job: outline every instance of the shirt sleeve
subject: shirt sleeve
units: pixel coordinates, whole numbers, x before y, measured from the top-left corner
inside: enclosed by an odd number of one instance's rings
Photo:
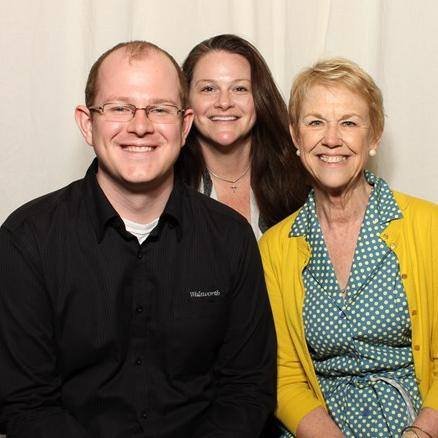
[[[284,282],[282,277],[279,257],[285,256],[274,244],[274,239],[278,237],[272,233],[268,239],[266,235],[260,240],[260,247],[266,282],[275,323],[278,344],[277,357],[277,404],[276,415],[290,431],[296,432],[299,423],[305,416],[318,407],[324,407],[312,390],[287,326],[286,317],[288,310],[284,308],[282,295],[284,292],[281,286]],[[297,265],[296,261],[290,260],[291,269]],[[302,330],[299,326],[295,330]]]
[[[269,414],[274,411],[275,401],[276,348],[275,332],[264,280],[260,257],[256,241],[249,225],[242,236],[234,236],[233,243],[236,253],[230,258],[231,263],[236,264],[232,293],[232,300],[229,311],[229,319],[227,332],[219,353],[215,370],[217,374],[217,397],[206,412],[192,438],[253,438],[260,435]]]
[[[45,286],[38,248],[29,227],[23,227],[14,235],[3,226],[0,230],[0,403],[1,423],[5,423],[7,435],[16,438],[91,438],[88,434],[62,404],[61,397],[61,380],[56,370],[56,353],[51,305]]]

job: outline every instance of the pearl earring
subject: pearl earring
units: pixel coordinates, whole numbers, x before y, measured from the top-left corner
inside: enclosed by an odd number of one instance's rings
[[[376,149],[372,148],[374,149],[370,149],[368,153],[370,157],[372,157],[376,156],[377,152]]]
[[[300,154],[300,150],[298,149],[296,149],[296,154],[299,158]]]

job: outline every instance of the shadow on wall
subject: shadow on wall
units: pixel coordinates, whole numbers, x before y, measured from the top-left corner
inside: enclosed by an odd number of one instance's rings
[[[366,167],[376,175],[386,180],[392,189],[391,181],[395,170],[392,164],[394,162],[393,157],[393,151],[394,151],[390,134],[384,133],[379,147],[377,153],[376,157],[370,157],[370,158]]]

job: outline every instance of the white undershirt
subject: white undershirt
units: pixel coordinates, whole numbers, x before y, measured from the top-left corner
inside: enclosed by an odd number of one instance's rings
[[[142,224],[128,220],[129,219],[122,218],[125,225],[126,230],[137,238],[140,244],[144,242],[152,231],[156,226],[158,224],[159,218],[157,218],[151,222],[147,224]]]

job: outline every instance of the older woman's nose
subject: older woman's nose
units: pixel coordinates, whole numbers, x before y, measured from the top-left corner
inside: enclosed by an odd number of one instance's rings
[[[325,134],[323,140],[323,144],[327,146],[328,147],[336,147],[341,145],[342,144],[342,140],[339,126],[335,123],[328,123],[326,129]]]

